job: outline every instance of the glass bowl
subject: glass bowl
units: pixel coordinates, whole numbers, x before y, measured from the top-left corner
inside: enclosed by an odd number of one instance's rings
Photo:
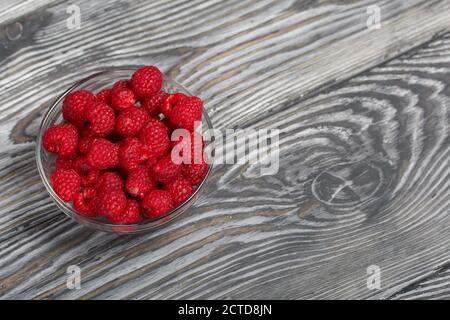
[[[85,89],[96,92],[103,88],[110,87],[119,79],[129,79],[134,72],[139,66],[131,68],[116,68],[97,73],[77,82],[70,87],[60,96],[56,100],[44,116],[38,133],[36,147],[36,157],[37,165],[40,176],[47,191],[52,199],[56,204],[67,216],[81,224],[90,228],[106,232],[130,234],[138,233],[152,230],[165,224],[179,216],[187,210],[195,201],[204,187],[212,169],[212,161],[208,161],[209,165],[208,170],[204,178],[192,195],[181,204],[169,212],[155,219],[148,219],[135,224],[126,225],[112,224],[90,218],[79,214],[75,211],[70,203],[66,203],[60,199],[58,195],[54,192],[50,183],[50,175],[54,167],[56,156],[47,152],[42,146],[42,135],[51,125],[63,122],[62,111],[62,102],[66,95],[75,90]],[[182,92],[189,95],[193,95],[188,90],[174,80],[166,77],[164,81],[163,90],[170,93],[177,92]],[[203,108],[202,125],[203,132],[212,128],[212,124],[205,108]],[[205,140],[205,147],[210,143]]]

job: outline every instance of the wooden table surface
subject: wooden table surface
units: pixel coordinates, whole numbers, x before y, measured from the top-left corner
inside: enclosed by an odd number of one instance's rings
[[[123,299],[215,298],[282,299],[450,299],[450,32],[450,2],[446,0],[389,0],[383,1],[323,0],[251,0],[70,1],[80,9],[80,28],[69,28],[73,14],[66,1],[1,1],[0,32],[0,298],[4,299]],[[76,80],[111,66],[155,64],[204,99],[215,128],[278,128],[280,132],[280,168],[278,174],[258,177],[256,165],[215,165],[209,185],[193,207],[169,226],[144,235],[115,235],[92,231],[70,220],[58,210],[41,183],[35,163],[35,140],[41,118],[53,100]],[[69,265],[81,267],[81,290],[69,290],[66,285]],[[380,268],[380,289],[367,287],[368,269],[374,265]],[[381,29],[367,27],[373,11],[380,9]]]

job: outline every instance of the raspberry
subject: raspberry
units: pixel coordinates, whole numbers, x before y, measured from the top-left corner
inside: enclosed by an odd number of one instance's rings
[[[143,164],[146,168],[148,172],[154,181],[157,182],[156,178],[154,175],[154,168],[158,162],[159,160],[159,159],[153,156],[152,156]]]
[[[125,89],[129,89],[131,88],[131,84],[129,80],[117,80],[119,81],[115,82],[111,90],[111,94],[114,92],[118,92],[123,90]]]
[[[159,159],[154,156],[152,156],[146,161],[145,165],[151,174],[153,175],[153,167],[157,164],[158,160]]]
[[[175,205],[179,205],[183,202],[193,194],[194,190],[192,186],[188,180],[182,176],[179,176],[177,179],[167,185],[167,190],[170,193]]]
[[[166,118],[169,118],[171,113],[173,109],[176,105],[181,104],[188,98],[185,94],[181,93],[176,93],[172,94],[168,94],[163,97],[161,103],[160,107],[160,111],[163,113]]]
[[[58,124],[50,127],[46,130],[43,136],[43,147],[49,152],[58,154],[60,156],[64,157],[72,155],[77,149],[78,137],[78,132],[75,126],[71,124]]]
[[[145,109],[152,116],[157,116],[160,110],[160,107],[163,100],[167,95],[168,94],[163,91],[161,91],[153,95],[142,99],[141,103],[141,107]]]
[[[136,169],[139,165],[143,163],[147,160],[152,157],[152,154],[150,148],[142,143],[141,141],[136,138],[126,138],[120,142],[119,155],[119,164],[124,170],[130,171]]]
[[[139,203],[135,200],[131,199],[127,199],[126,206],[125,208],[120,214],[111,216],[109,217],[109,221],[114,224],[131,224],[138,223],[140,219],[140,208]]]
[[[67,170],[61,169],[56,169],[51,175],[50,179],[54,190],[57,195],[65,202],[71,201],[74,195],[80,187],[81,183],[81,179],[79,175],[72,169]]]
[[[113,90],[111,93],[111,103],[112,107],[119,111],[122,110],[135,106],[136,100],[136,98],[134,92],[129,89],[124,89],[120,90]]]
[[[95,184],[97,182],[100,172],[99,170],[92,168],[87,164],[86,157],[84,156],[77,156],[73,161],[73,169],[80,175],[81,179],[81,185],[84,186],[91,186]]]
[[[109,105],[110,103],[111,89],[102,89],[96,94],[96,98],[98,102],[107,104]]]
[[[73,161],[73,168],[78,174],[82,174],[87,173],[87,172],[90,168],[86,161],[86,157],[81,155],[76,157],[75,158]]]
[[[74,160],[71,158],[69,158],[58,156],[55,162],[55,168],[58,169],[62,169],[66,170],[71,169],[73,168],[73,164]]]
[[[75,193],[73,199],[73,205],[75,210],[79,213],[83,215],[91,217],[95,217],[95,213],[93,209],[92,201],[96,193],[95,189],[91,187],[89,188],[85,188],[82,190]]]
[[[77,124],[76,126],[78,130],[80,138],[81,137],[88,137],[95,138],[95,136],[92,132],[89,127],[90,127],[89,123],[87,122],[82,123],[84,124]]]
[[[97,192],[94,202],[93,206],[96,213],[101,216],[112,217],[119,215],[125,210],[127,201],[125,194],[122,190],[110,190],[112,191],[101,192]]]
[[[83,136],[79,138],[78,143],[78,151],[82,154],[84,154],[88,152],[92,144],[96,139],[96,138],[89,136]]]
[[[202,181],[206,174],[208,170],[208,164],[202,160],[203,161],[199,164],[182,164],[182,172],[183,174],[190,183],[195,186],[199,185]]]
[[[64,98],[62,110],[64,119],[70,122],[77,123],[83,123],[86,119],[86,115],[90,108],[94,106],[97,102],[95,96],[90,92],[86,90],[79,90],[70,93]]]
[[[99,104],[94,107],[88,112],[87,117],[89,124],[89,129],[92,134],[98,137],[105,137],[114,130],[115,121],[115,117],[114,110],[106,104]]]
[[[129,173],[126,182],[126,189],[129,194],[135,197],[143,198],[145,194],[151,190],[156,189],[156,185],[149,173],[146,167],[142,166],[134,170]]]
[[[154,95],[160,91],[163,83],[163,76],[161,72],[157,67],[153,66],[144,66],[135,71],[131,78],[131,85],[134,91],[138,96],[142,98],[147,97]]]
[[[120,112],[119,116],[117,118],[115,127],[117,132],[121,135],[125,137],[129,137],[137,135],[141,130],[145,124],[149,121],[150,118],[148,114],[144,109],[136,107],[131,107]]]
[[[99,138],[93,142],[86,156],[86,160],[87,164],[93,168],[100,169],[106,169],[114,167],[119,164],[119,147],[113,143],[103,138]]]
[[[190,131],[194,131],[196,122],[201,122],[202,116],[202,110],[203,104],[201,99],[197,97],[193,96],[182,100],[180,103],[176,103],[172,109],[169,115],[169,120],[174,126],[178,128],[182,128],[186,129]]]
[[[142,206],[144,210],[146,217],[151,219],[156,218],[170,211],[174,206],[173,201],[169,192],[164,190],[153,190],[146,194],[143,200]]]
[[[111,172],[107,171],[100,175],[100,176],[97,182],[97,188],[98,192],[105,192],[115,190],[123,190],[124,188],[124,182],[120,175],[119,174],[115,172]]]
[[[84,186],[91,186],[95,185],[97,181],[100,174],[100,170],[94,169],[89,169],[86,174],[81,176],[82,180],[81,185]]]
[[[159,157],[163,156],[168,152],[170,143],[168,134],[168,130],[166,126],[160,121],[155,119],[151,119],[148,123],[141,131],[139,137],[140,141],[149,146],[154,156]]]
[[[181,173],[182,168],[180,164],[175,164],[172,160],[170,155],[168,155],[157,162],[153,169],[153,173],[156,179],[161,182],[165,184],[169,183],[175,180]]]

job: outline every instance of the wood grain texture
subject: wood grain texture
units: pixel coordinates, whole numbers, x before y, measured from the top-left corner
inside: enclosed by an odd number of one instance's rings
[[[0,0],[0,6],[2,9],[0,13],[0,24],[7,24],[15,20],[19,17],[32,13],[37,10],[47,7],[55,3],[58,0]]]
[[[444,299],[449,300],[450,298],[450,269],[448,263],[434,273],[419,280],[410,284],[399,292],[395,294],[389,298],[396,299],[410,300],[417,299],[440,299],[440,300]]]
[[[425,46],[337,85],[333,84],[414,45],[447,28],[448,9],[446,1],[387,1],[379,3],[389,14],[382,29],[375,32],[365,29],[367,1],[272,2],[174,2],[136,3],[114,2],[106,8],[81,2],[85,19],[80,33],[64,29],[64,4],[49,8],[33,18],[23,41],[0,53],[1,92],[0,217],[0,298],[15,298],[288,298],[448,298],[450,182],[449,106],[450,38],[447,34]],[[40,120],[54,95],[80,76],[109,65],[146,64],[150,57],[180,81],[204,95],[215,125],[221,127],[280,128],[280,172],[275,176],[258,177],[259,166],[217,166],[205,193],[181,219],[151,234],[135,236],[106,235],[83,228],[65,218],[51,202],[38,177],[34,159],[34,140]],[[366,268],[374,263],[382,269],[382,290],[371,291],[366,288]],[[82,268],[82,290],[66,289],[67,266],[75,264]],[[330,88],[318,95],[309,94],[322,88]],[[421,21],[423,28],[411,23]]]

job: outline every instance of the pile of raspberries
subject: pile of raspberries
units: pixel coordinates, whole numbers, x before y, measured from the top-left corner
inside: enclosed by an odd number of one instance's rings
[[[194,127],[202,118],[202,110],[203,104],[200,98],[179,93],[165,93],[162,89],[164,78],[160,70],[154,66],[145,66],[135,71],[130,80],[118,80],[111,88],[103,89],[95,94],[85,90],[73,91],[64,98],[62,109],[64,123],[53,125],[46,130],[43,136],[43,147],[49,152],[56,154],[55,167],[50,178],[53,190],[65,202],[72,202],[74,208],[79,214],[93,218],[104,220],[114,224],[134,224],[146,219],[156,219],[179,205],[192,195],[207,173],[208,165],[203,155],[203,140],[200,136],[201,161],[190,161],[182,163],[172,161],[171,151],[177,144],[189,142],[188,149],[192,148],[192,157],[199,152],[193,150],[196,132]],[[179,138],[175,141],[170,141],[171,133],[178,128],[187,129],[192,139]]]

